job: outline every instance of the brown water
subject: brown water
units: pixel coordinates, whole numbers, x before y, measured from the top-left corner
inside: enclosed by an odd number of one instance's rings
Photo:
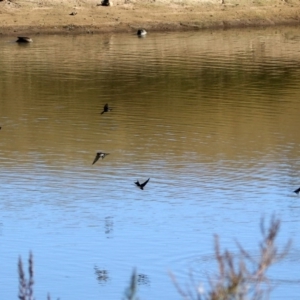
[[[164,34],[150,34],[141,40],[134,35],[80,36],[35,36],[32,45],[17,45],[14,38],[1,38],[0,43],[0,163],[2,175],[0,195],[0,254],[2,258],[0,299],[17,299],[18,287],[16,265],[19,254],[26,259],[30,250],[34,253],[36,275],[36,299],[45,299],[48,291],[54,299],[122,299],[133,268],[137,267],[140,299],[181,299],[167,272],[171,270],[184,287],[192,268],[198,281],[206,282],[207,275],[214,275],[213,234],[220,234],[222,246],[235,250],[235,238],[256,256],[260,238],[259,223],[262,216],[269,218],[274,212],[283,220],[279,245],[293,238],[293,246],[287,258],[269,274],[275,286],[271,299],[296,299],[299,294],[299,228],[300,200],[292,191],[300,186],[299,167],[300,56],[299,51],[300,36],[295,28]],[[111,153],[103,160],[91,165],[98,150]],[[143,192],[133,185],[136,180],[143,181],[151,178]],[[100,115],[105,102],[113,108],[111,112]]]

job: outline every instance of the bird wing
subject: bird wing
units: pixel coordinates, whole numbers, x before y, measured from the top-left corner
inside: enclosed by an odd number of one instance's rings
[[[92,164],[92,165],[96,163],[99,159],[100,158],[100,154],[98,153],[97,153],[95,158]]]
[[[102,115],[103,113],[108,111],[108,104],[105,104],[103,108],[103,111],[101,113]]]
[[[297,195],[300,191],[300,188],[299,188],[294,191]]]
[[[149,179],[145,181],[145,182],[141,184],[141,187],[143,187],[147,184],[150,179],[149,177]]]

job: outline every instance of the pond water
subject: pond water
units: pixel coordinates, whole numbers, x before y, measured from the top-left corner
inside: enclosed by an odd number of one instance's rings
[[[214,234],[219,234],[221,247],[237,254],[236,240],[255,257],[259,254],[260,220],[264,217],[267,224],[274,213],[282,222],[277,244],[281,249],[290,238],[294,243],[283,261],[275,265],[268,273],[272,287],[271,299],[298,299],[300,292],[300,199],[293,191],[300,186],[299,134],[300,126],[300,34],[298,28],[271,28],[250,30],[211,31],[163,34],[151,33],[144,39],[130,34],[71,36],[34,36],[32,44],[18,45],[13,37],[1,37],[0,42],[0,163],[2,177],[0,193],[0,282],[0,299],[18,299],[17,260],[21,256],[27,272],[27,261],[30,250],[34,257],[35,281],[34,290],[36,299],[46,299],[49,292],[52,299],[123,299],[132,271],[136,267],[139,298],[143,300],[158,299],[182,299],[171,279],[171,273],[182,288],[192,287],[190,274],[207,289],[207,279],[218,272],[214,256]],[[97,150],[111,154],[92,165]],[[144,190],[138,189],[133,182],[150,180]],[[100,114],[106,102],[113,110]]]

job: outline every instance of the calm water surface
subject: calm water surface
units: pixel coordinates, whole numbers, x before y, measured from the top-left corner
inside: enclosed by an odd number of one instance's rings
[[[181,299],[169,275],[173,273],[182,287],[191,286],[189,274],[193,273],[197,282],[204,282],[216,273],[212,235],[219,234],[222,247],[237,252],[236,239],[254,256],[258,255],[258,247],[261,237],[259,226],[261,217],[268,219],[275,213],[282,221],[278,244],[282,247],[289,238],[293,240],[292,248],[286,258],[268,272],[274,289],[271,299],[298,299],[300,292],[300,198],[292,191],[300,186],[299,134],[300,122],[300,31],[296,28],[162,34],[149,34],[144,40],[132,35],[107,35],[67,37],[57,36],[36,36],[31,45],[17,45],[14,37],[0,38],[0,165],[2,174],[0,196],[0,299],[17,299],[18,288],[17,261],[20,254],[26,266],[29,251],[33,251],[35,266],[35,299],[45,299],[49,291],[53,299],[122,299],[133,269],[137,270],[140,299]],[[105,159],[91,165],[98,150],[111,153]],[[137,189],[133,183],[137,180],[143,181],[151,177],[144,191]],[[105,102],[113,108],[111,112],[100,115]]]

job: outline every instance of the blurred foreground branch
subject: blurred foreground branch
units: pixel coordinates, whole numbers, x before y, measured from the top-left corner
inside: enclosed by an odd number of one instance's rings
[[[266,273],[269,268],[275,263],[284,258],[288,252],[292,242],[290,240],[280,252],[275,244],[276,237],[278,236],[281,221],[272,216],[268,229],[266,230],[263,219],[261,222],[262,241],[259,245],[259,253],[258,258],[252,257],[238,242],[239,253],[235,254],[227,250],[221,253],[219,238],[216,234],[215,239],[215,256],[218,266],[218,273],[213,279],[209,278],[209,290],[205,291],[200,284],[193,284],[193,289],[185,290],[181,288],[173,274],[171,276],[176,287],[181,296],[186,300],[246,300],[250,299],[255,300],[268,299],[271,290]]]
[[[28,267],[29,275],[29,279],[27,280],[23,269],[23,265],[21,257],[19,257],[18,265],[19,283],[19,296],[18,296],[20,300],[34,300],[33,293],[33,286],[34,282],[33,277],[33,258],[32,253],[30,253],[28,262],[29,264],[29,269]]]

